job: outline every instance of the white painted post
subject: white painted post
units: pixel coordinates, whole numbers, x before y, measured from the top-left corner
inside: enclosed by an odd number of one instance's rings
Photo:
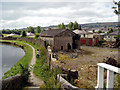
[[[103,88],[104,74],[104,68],[107,69],[107,82],[106,86],[107,90],[112,89],[114,86],[114,72],[115,72],[119,74],[120,74],[120,68],[107,64],[103,63],[99,63],[97,64],[98,66],[98,72],[97,85],[95,88]]]
[[[109,70],[107,70],[107,84],[106,88],[113,88],[113,87],[114,83],[113,85],[114,81],[114,72]]]
[[[98,67],[98,74],[97,79],[98,77],[97,82],[97,87],[95,88],[103,88],[104,76],[104,68],[103,68],[99,66]]]

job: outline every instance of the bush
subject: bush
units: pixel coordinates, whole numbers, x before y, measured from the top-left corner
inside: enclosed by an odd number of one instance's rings
[[[35,33],[35,37],[33,38],[37,39],[39,37],[39,33]]]
[[[22,37],[23,37],[27,36],[26,31],[23,30],[21,33]]]
[[[21,64],[19,64],[21,68],[21,74],[24,80],[24,82],[25,86],[28,82],[28,81],[30,74],[29,66],[28,65],[24,66]]]

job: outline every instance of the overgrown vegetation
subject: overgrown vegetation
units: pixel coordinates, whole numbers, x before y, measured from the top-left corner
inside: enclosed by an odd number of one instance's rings
[[[23,78],[24,82],[24,85],[27,85],[28,83],[29,78],[30,76],[30,72],[29,65],[24,66],[21,64],[19,64],[21,68],[21,74]]]
[[[34,69],[34,71],[35,75],[42,79],[44,81],[44,85],[41,86],[41,88],[55,88],[60,89],[61,88],[61,84],[58,82],[57,78],[57,74],[61,73],[61,72],[58,68],[54,69],[50,69],[47,63],[47,49],[46,51],[45,47],[42,46],[39,48],[40,52],[40,57],[41,58],[37,59]]]

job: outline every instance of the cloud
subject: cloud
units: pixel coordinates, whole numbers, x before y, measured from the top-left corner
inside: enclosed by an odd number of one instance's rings
[[[43,26],[56,25],[63,22],[66,24],[67,24],[71,21],[79,21],[77,22],[81,24],[86,23],[105,22],[112,22],[117,21],[118,18],[117,17],[113,12],[112,7],[114,4],[111,2],[99,2],[101,3],[95,2],[59,2],[38,2],[40,3],[32,2],[3,2],[2,5],[2,21],[1,19],[2,24],[2,28],[19,28],[31,26]]]
[[[0,0],[3,2],[113,2],[113,0]],[[116,0],[114,1],[118,1],[120,0]]]

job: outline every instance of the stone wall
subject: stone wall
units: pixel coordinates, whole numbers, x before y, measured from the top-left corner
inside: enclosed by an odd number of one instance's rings
[[[54,38],[50,37],[40,37],[40,40],[41,38],[44,42],[45,41],[50,45],[54,46]]]
[[[63,50],[68,50],[68,43],[70,46],[72,50],[73,45],[72,47],[73,40],[72,37],[66,37],[62,36],[64,37],[55,37],[54,42],[54,50],[56,51],[57,50],[61,50],[63,46]]]
[[[17,40],[17,38],[15,37],[4,37],[0,38],[0,39],[5,40]]]
[[[22,37],[4,37],[0,39],[5,40],[17,40],[29,42],[34,44],[42,46],[43,44],[46,48],[47,47],[45,42],[43,40],[39,39],[30,38]]]
[[[65,78],[66,74],[60,74],[56,76],[58,77],[57,78],[60,80],[58,81],[62,83],[62,87],[65,88],[62,90],[79,90],[79,88],[71,84],[63,78],[64,76]]]
[[[34,44],[42,46],[43,44],[46,48],[46,45],[43,40],[39,39],[29,38],[28,38],[21,37],[17,39],[19,40],[29,42]]]
[[[21,90],[23,85],[24,85],[24,78],[19,74],[17,75],[16,75],[12,77],[10,77],[6,79],[2,80],[2,90]]]

